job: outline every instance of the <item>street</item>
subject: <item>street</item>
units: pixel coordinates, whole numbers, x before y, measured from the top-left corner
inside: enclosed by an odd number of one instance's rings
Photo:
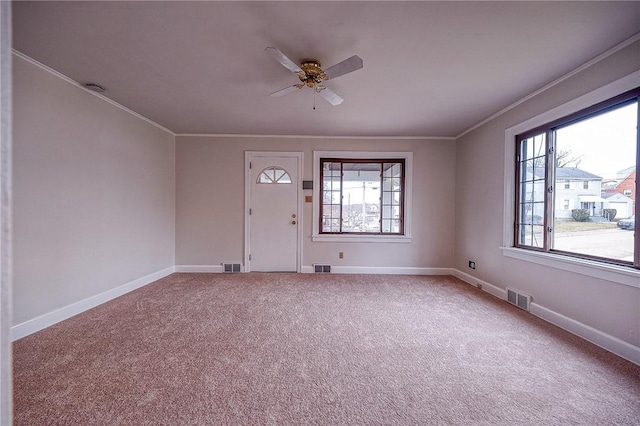
[[[608,258],[633,262],[634,230],[608,229],[603,230],[556,233],[555,240],[554,249],[559,250]]]

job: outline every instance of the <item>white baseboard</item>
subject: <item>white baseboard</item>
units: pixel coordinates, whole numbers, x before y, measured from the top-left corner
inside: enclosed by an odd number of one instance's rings
[[[559,327],[600,347],[636,364],[640,365],[640,348],[608,334],[535,303],[531,303],[529,312],[533,315]],[[477,287],[481,285],[483,290],[501,299],[506,300],[506,290],[502,289],[456,269],[452,269],[452,275],[468,283]]]
[[[569,332],[578,336],[594,344],[636,364],[640,365],[640,348],[596,329],[539,305],[535,303],[531,303],[530,308],[530,313]]]
[[[346,274],[374,274],[413,275],[451,275],[451,268],[446,268],[413,267],[385,267],[363,266],[341,266],[331,265],[331,273]],[[303,266],[301,273],[314,273],[314,266]]]
[[[175,268],[170,267],[129,282],[104,292],[40,316],[11,327],[10,332],[10,337],[11,341],[15,341],[74,316],[94,307],[158,280],[173,273]]]
[[[176,265],[129,282],[115,288],[11,327],[10,332],[10,340],[14,341],[62,321],[155,281],[176,272],[201,273],[222,273],[222,265]],[[640,348],[535,303],[530,305],[530,313],[640,366]],[[374,267],[332,266],[332,273],[355,274],[386,274],[409,275],[452,275],[501,299],[506,300],[506,291],[501,288],[454,268],[391,267]],[[302,273],[314,273],[314,266],[302,266]]]
[[[506,290],[491,284],[459,270],[454,268],[450,274],[476,287],[480,288],[484,291],[489,293],[503,300],[506,300]]]
[[[175,272],[190,273],[222,273],[223,269],[222,265],[175,265]]]

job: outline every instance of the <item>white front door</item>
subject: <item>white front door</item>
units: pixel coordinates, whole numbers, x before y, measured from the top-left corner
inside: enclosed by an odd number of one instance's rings
[[[247,183],[249,211],[247,231],[248,237],[248,270],[268,272],[298,272],[299,228],[299,198],[301,153],[248,153],[249,170]]]

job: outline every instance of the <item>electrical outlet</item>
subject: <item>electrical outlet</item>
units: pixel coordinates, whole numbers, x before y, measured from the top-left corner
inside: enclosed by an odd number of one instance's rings
[[[344,258],[344,254],[343,252],[339,252],[339,258],[342,259]]]
[[[476,263],[477,262],[469,260],[471,261],[468,262],[468,267],[472,269],[476,269]]]

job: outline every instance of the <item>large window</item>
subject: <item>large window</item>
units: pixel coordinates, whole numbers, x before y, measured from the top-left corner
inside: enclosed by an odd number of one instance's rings
[[[638,127],[640,87],[578,112],[516,135],[516,179],[514,241],[515,247],[550,253],[554,252],[575,257],[640,268],[640,233],[634,231],[639,222],[636,218],[637,201],[639,192],[635,177],[639,161],[640,135]],[[570,182],[581,182],[574,186]]]
[[[320,172],[321,198],[319,220],[319,229],[321,234],[371,234],[404,235],[404,215],[405,159],[362,159],[320,158]]]

